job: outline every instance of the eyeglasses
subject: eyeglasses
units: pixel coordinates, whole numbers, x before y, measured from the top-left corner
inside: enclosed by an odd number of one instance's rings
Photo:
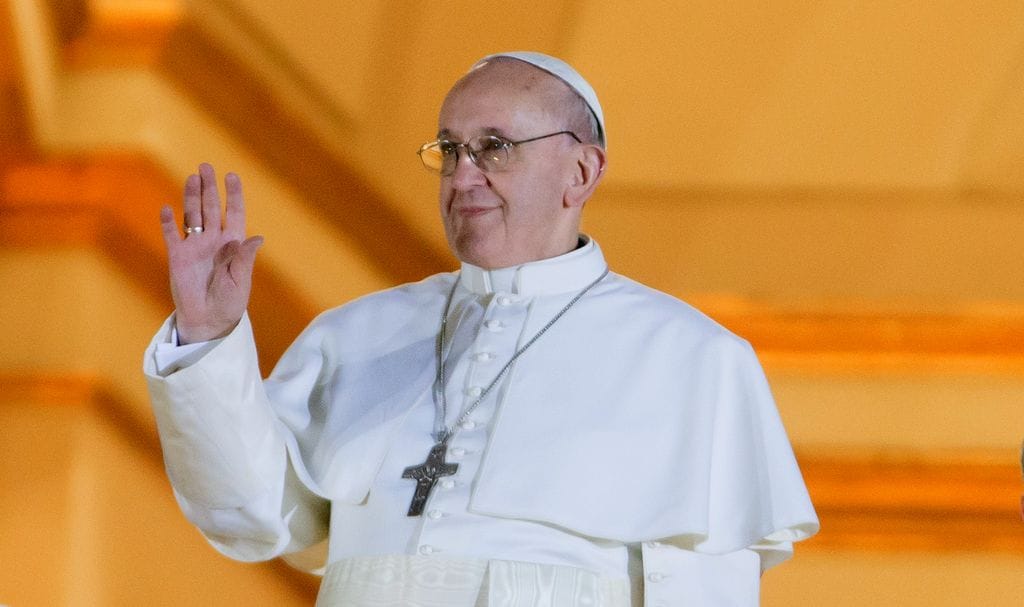
[[[459,148],[465,148],[469,158],[477,167],[486,172],[500,170],[508,164],[509,151],[515,146],[564,134],[570,136],[578,143],[582,143],[575,133],[566,130],[517,141],[511,141],[501,137],[489,135],[475,137],[464,143],[441,139],[426,143],[417,152],[424,166],[429,170],[438,172],[443,176],[450,176],[455,170],[458,163]]]

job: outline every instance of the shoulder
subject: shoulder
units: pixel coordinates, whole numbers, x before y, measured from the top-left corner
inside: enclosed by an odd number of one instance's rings
[[[633,331],[640,331],[662,339],[671,339],[690,344],[699,344],[729,349],[750,349],[749,343],[692,305],[672,295],[658,290],[621,275],[611,273],[607,291],[608,301],[612,308],[610,316]]]
[[[438,301],[443,303],[453,283],[457,278],[457,273],[442,273],[430,276],[416,282],[412,282],[364,295],[344,304],[321,313],[315,322],[334,322],[348,317],[379,316],[383,314],[401,314]]]
[[[435,323],[424,323],[425,318],[437,316],[438,319],[452,285],[457,278],[457,273],[443,273],[430,276],[420,281],[401,285],[362,296],[347,303],[323,312],[316,317],[303,334],[316,339],[328,339],[340,336],[355,337],[373,334],[378,341],[386,341],[397,334],[413,338],[426,327],[430,332],[436,332]]]

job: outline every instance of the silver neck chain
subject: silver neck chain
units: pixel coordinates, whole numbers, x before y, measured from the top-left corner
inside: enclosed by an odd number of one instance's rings
[[[447,401],[445,392],[446,368],[443,352],[445,335],[447,330],[447,320],[454,295],[459,283],[459,278],[456,279],[448,295],[441,321],[441,327],[436,342],[436,362],[437,372],[434,388],[434,397],[435,405],[440,404],[440,423],[435,424],[434,438],[438,444],[445,443],[452,437],[460,426],[480,404],[508,371],[516,360],[527,350],[588,292],[608,275],[610,269],[606,267],[603,273],[579,292],[535,334],[515,352],[493,379],[481,392],[474,402],[467,406],[451,426],[444,425],[447,415]]]

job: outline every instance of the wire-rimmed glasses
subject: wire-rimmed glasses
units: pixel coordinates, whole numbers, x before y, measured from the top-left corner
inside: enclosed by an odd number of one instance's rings
[[[470,160],[483,171],[488,172],[499,170],[508,164],[509,151],[515,146],[564,134],[570,136],[578,143],[582,143],[574,132],[566,130],[556,132],[517,141],[513,141],[494,135],[484,135],[475,137],[466,142],[458,142],[445,139],[440,139],[426,143],[417,152],[424,166],[429,170],[438,172],[443,176],[449,176],[454,172],[458,162],[459,148],[465,148]]]

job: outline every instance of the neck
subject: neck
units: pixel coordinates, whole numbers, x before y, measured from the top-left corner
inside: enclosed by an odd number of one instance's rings
[[[570,253],[581,248],[587,244],[588,240],[583,235],[577,235],[571,243],[563,249],[559,249],[556,253],[550,255],[509,262],[504,261],[492,263],[488,263],[484,261],[479,262],[460,257],[460,262],[472,265],[486,271],[495,271],[522,266],[528,264],[554,259]]]

